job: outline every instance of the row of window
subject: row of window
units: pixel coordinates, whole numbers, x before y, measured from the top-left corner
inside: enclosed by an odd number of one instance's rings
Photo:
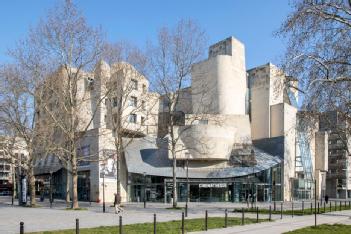
[[[133,96],[131,96],[128,101],[128,106],[135,107],[137,107],[138,101],[137,97]],[[118,99],[117,97],[113,97],[112,101],[112,105],[113,107],[117,107],[118,105]],[[141,101],[141,106],[142,110],[145,110],[146,109],[146,105],[144,100]],[[105,104],[107,105],[107,100],[106,98]]]
[[[137,114],[130,114],[128,117],[128,122],[131,123],[137,123]],[[145,117],[141,116],[141,125],[145,125]]]
[[[131,79],[131,88],[134,90],[138,90],[138,81],[134,79]],[[146,86],[144,83],[142,86],[142,90],[145,94],[147,90],[146,91]]]

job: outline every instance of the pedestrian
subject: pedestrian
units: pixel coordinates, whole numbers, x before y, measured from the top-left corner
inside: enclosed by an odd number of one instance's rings
[[[120,205],[121,205],[121,197],[119,193],[115,193],[114,195],[114,199],[115,213],[117,214],[123,211],[123,210]]]
[[[329,198],[327,194],[325,196],[325,201],[327,205],[328,203]]]

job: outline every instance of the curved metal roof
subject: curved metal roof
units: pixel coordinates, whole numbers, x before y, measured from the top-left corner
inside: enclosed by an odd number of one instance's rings
[[[128,172],[141,174],[145,173],[149,175],[167,177],[172,177],[172,161],[168,157],[168,150],[157,148],[155,138],[146,137],[144,138],[135,139],[125,148],[125,156]],[[268,169],[280,163],[281,159],[277,156],[271,155],[259,149],[254,147],[254,151],[257,163],[254,167],[237,167],[215,168],[195,168],[189,167],[189,178],[226,178],[239,177],[258,172]],[[177,167],[176,169],[177,177],[182,178],[186,177],[186,167]]]

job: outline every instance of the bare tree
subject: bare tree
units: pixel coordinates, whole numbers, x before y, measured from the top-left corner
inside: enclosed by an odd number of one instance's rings
[[[351,133],[350,125],[351,121],[351,73],[351,47],[349,46],[351,43],[351,2],[343,0],[309,1],[305,1],[301,0],[294,3],[292,12],[285,21],[278,32],[278,35],[285,37],[288,41],[288,46],[283,63],[283,69],[291,75],[299,79],[299,87],[294,87],[302,92],[304,100],[302,107],[303,110],[315,112],[338,111],[343,117],[349,127],[340,130],[349,134]],[[350,154],[349,146],[346,139],[342,138],[345,146]]]
[[[0,73],[0,123],[7,132],[10,139],[8,155],[9,155],[16,166],[28,177],[30,194],[30,202],[31,206],[36,206],[35,195],[35,187],[34,166],[36,141],[45,144],[49,131],[37,128],[36,129],[35,123],[38,113],[38,109],[39,107],[35,100],[41,100],[41,83],[39,79],[27,79],[31,76],[26,71],[26,69],[17,64],[15,65],[2,65]],[[16,152],[17,150],[27,151],[27,156],[19,158]]]
[[[13,50],[11,50],[11,54],[20,65],[28,70],[30,75],[30,80],[34,77],[40,77],[43,81],[43,89],[46,100],[40,110],[44,115],[43,119],[48,120],[55,124],[55,129],[64,140],[61,145],[61,151],[65,152],[65,156],[60,159],[66,161],[67,167],[72,174],[73,194],[73,208],[78,208],[77,177],[78,169],[77,144],[91,126],[93,122],[95,114],[98,110],[103,98],[96,101],[96,105],[91,111],[91,118],[86,118],[81,111],[86,106],[91,94],[88,92],[81,92],[84,86],[84,82],[90,74],[83,71],[90,71],[100,58],[103,50],[103,37],[100,29],[96,29],[89,26],[84,18],[71,1],[67,0],[64,4],[58,6],[49,11],[48,16],[29,32],[28,37],[24,40],[19,42],[17,47]],[[61,111],[59,115],[57,110]]]
[[[180,97],[184,88],[190,85],[190,75],[192,65],[201,59],[205,50],[206,42],[206,37],[204,31],[196,24],[190,20],[182,20],[172,29],[166,27],[161,29],[158,34],[158,39],[155,45],[150,44],[149,52],[150,70],[154,85],[154,89],[165,99],[164,103],[167,107],[168,114],[164,115],[164,120],[167,124],[168,146],[172,157],[173,165],[173,207],[177,207],[177,177],[176,173],[177,161],[176,154],[178,149],[177,144],[179,139],[179,135],[176,130],[179,120],[177,113],[177,106],[180,101]]]

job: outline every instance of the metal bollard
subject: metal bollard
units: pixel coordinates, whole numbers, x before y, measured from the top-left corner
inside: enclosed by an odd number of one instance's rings
[[[226,208],[225,210],[225,228],[227,228],[228,215],[227,210]]]
[[[330,201],[329,203],[330,209],[330,213],[332,210],[332,205]]]
[[[122,225],[123,227],[122,222],[122,216],[119,216],[119,234],[122,234]]]
[[[310,207],[311,213],[312,215],[313,213],[313,206],[311,202],[311,209]]]
[[[184,228],[185,230],[184,223],[184,212],[182,212],[182,234],[186,233],[185,232],[185,231]]]
[[[294,217],[294,205],[292,201],[292,217]]]
[[[339,209],[341,212],[341,208],[342,204],[340,200],[340,204]]]
[[[335,211],[337,211],[337,202],[335,200]]]
[[[269,207],[269,221],[271,221],[271,217],[272,213],[271,204]]]
[[[319,210],[320,206],[319,208],[319,201],[317,205],[318,206],[318,210],[317,212],[319,215],[320,212],[320,208]]]
[[[209,230],[208,229],[208,212],[206,209],[205,216],[205,231]]]
[[[154,231],[153,229],[154,234],[156,234],[156,214],[154,214]]]
[[[283,216],[283,203],[281,203],[281,220]]]
[[[79,220],[77,217],[76,222],[76,234],[79,234]]]
[[[259,221],[259,209],[260,208],[256,207],[256,215],[257,215],[256,220],[257,224]]]
[[[302,215],[304,215],[304,201],[302,201]]]
[[[273,210],[276,211],[276,201],[274,201],[274,206]]]
[[[242,222],[241,222],[243,226],[245,224],[244,219],[244,208],[242,208]]]
[[[20,222],[20,234],[24,234],[24,222]]]

